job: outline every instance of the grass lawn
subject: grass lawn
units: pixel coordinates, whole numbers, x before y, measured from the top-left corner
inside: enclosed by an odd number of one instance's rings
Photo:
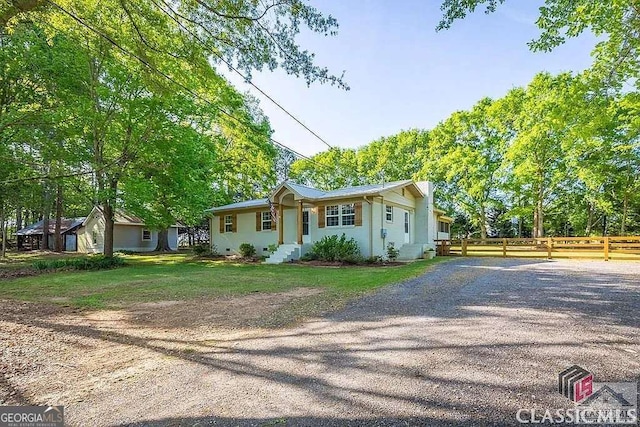
[[[206,260],[195,260],[186,254],[169,254],[165,255],[124,255],[128,266],[110,270],[82,272],[60,272],[0,281],[0,299],[13,299],[40,302],[51,302],[83,308],[119,308],[142,302],[174,300],[184,300],[227,295],[241,295],[256,292],[270,293],[287,291],[299,287],[325,288],[321,298],[337,300],[347,299],[385,285],[401,281],[419,275],[435,263],[446,259],[442,257],[427,261],[423,260],[401,266],[389,267],[343,267],[339,268],[292,265],[271,265],[232,263],[228,261]],[[25,260],[14,259],[11,263],[0,264],[0,268],[11,268],[16,265],[28,265],[37,258],[32,257]]]

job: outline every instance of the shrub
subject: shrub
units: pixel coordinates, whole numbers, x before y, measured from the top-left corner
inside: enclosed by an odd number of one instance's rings
[[[364,261],[365,264],[380,264],[384,261],[383,260],[381,256],[372,256],[365,258]]]
[[[395,247],[394,243],[389,243],[387,246],[387,255],[390,261],[395,261],[397,258],[399,254],[399,249],[395,248]]]
[[[214,244],[212,248],[207,244],[203,244],[199,245],[196,245],[192,247],[192,251],[194,255],[199,257],[212,256],[217,255],[217,249]]]
[[[33,263],[33,267],[37,270],[45,271],[46,270],[65,269],[76,270],[97,270],[118,267],[125,265],[125,261],[121,258],[116,256],[112,257],[106,257],[102,255],[98,255],[94,256],[55,259],[45,260],[38,260]]]
[[[242,243],[239,248],[240,254],[241,252],[242,257],[247,258],[249,258],[255,256],[256,252],[255,248],[252,244],[248,243]]]
[[[269,254],[272,254],[276,252],[278,248],[278,244],[271,244],[267,246]]]
[[[327,236],[324,237],[313,245],[308,255],[308,259],[315,259],[323,261],[348,261],[360,256],[360,250],[358,244],[353,238],[347,239],[345,234],[339,237],[337,235]]]

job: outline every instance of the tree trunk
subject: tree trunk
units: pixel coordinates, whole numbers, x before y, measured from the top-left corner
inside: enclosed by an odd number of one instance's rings
[[[103,211],[105,222],[105,228],[103,254],[107,257],[113,257],[114,247],[114,216],[115,212],[114,207],[117,191],[118,180],[112,178],[109,181],[109,186],[110,196],[103,202]]]
[[[622,220],[621,218],[620,235],[624,236],[626,232],[626,225],[628,213],[628,201],[629,197],[628,193],[625,192],[625,194],[623,199]]]
[[[590,236],[592,228],[593,222],[593,210],[591,202],[588,202],[587,209],[587,221],[585,229],[585,236]]]
[[[113,257],[114,248],[113,247],[114,240],[113,236],[114,230],[114,210],[112,205],[108,201],[103,207],[103,213],[105,221],[104,244],[103,249],[103,253],[105,257]]]
[[[163,229],[158,231],[158,238],[157,245],[155,249],[155,251],[160,252],[165,252],[172,251],[172,250],[169,245],[168,238],[168,229]]]
[[[480,232],[482,240],[487,238],[487,226],[486,228],[487,223],[486,212],[484,208],[481,204],[480,209]]]
[[[16,232],[22,229],[22,223],[23,219],[22,214],[22,209],[23,208],[19,207],[16,210]],[[23,249],[22,248],[22,241],[21,236],[16,236],[16,238],[17,250]]]
[[[63,200],[62,187],[61,183],[57,183],[56,206],[55,230],[54,243],[54,250],[57,252],[62,252],[64,248],[63,247],[63,239],[61,233],[61,226],[63,206]]]
[[[543,200],[541,196],[538,201],[537,208],[537,215],[538,225],[537,230],[538,234],[537,237],[544,237],[544,215]]]
[[[50,198],[49,187],[48,182],[43,182],[43,207],[42,211],[43,217],[43,224],[42,243],[40,247],[41,250],[48,250],[50,249],[48,236],[49,238],[50,214],[51,209],[50,202]]]
[[[6,256],[6,237],[7,239],[6,226],[5,209],[4,202],[0,208],[0,225],[1,229],[2,245],[0,255],[3,258],[7,257]]]
[[[22,225],[23,222],[22,207],[18,207],[16,210],[16,232],[21,229],[23,228]]]

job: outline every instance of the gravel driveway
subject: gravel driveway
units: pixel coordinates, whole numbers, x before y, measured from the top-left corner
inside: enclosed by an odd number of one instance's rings
[[[456,258],[437,265],[431,272],[411,281],[390,287],[354,303],[341,312],[288,329],[221,332],[212,331],[207,339],[192,339],[186,331],[171,338],[157,338],[146,332],[125,334],[95,322],[91,326],[44,322],[28,326],[59,333],[71,340],[80,336],[89,353],[101,346],[96,362],[110,363],[113,358],[131,358],[130,376],[124,375],[117,381],[100,381],[100,372],[95,373],[97,385],[77,394],[56,394],[71,425],[305,425],[430,425],[514,425],[517,408],[570,408],[570,402],[556,392],[557,373],[575,363],[593,372],[596,381],[635,381],[640,372],[640,263],[560,260],[556,261],[483,258]]]

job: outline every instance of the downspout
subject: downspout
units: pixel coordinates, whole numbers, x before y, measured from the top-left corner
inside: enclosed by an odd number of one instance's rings
[[[385,226],[385,219],[386,209],[383,196],[381,196],[381,202],[380,200],[381,206],[381,214],[380,221],[381,219],[380,227],[381,233]],[[382,248],[383,254],[386,249],[386,236],[385,234],[383,238],[382,236]]]
[[[369,256],[373,258],[373,201],[371,201],[365,196],[364,195],[364,200],[368,203],[369,207],[370,214],[369,223]]]

